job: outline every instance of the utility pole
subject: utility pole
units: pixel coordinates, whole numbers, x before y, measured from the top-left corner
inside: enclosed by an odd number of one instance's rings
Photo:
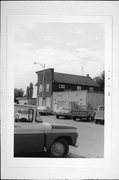
[[[38,62],[34,62],[34,64],[39,64],[43,69],[43,73],[42,86],[42,105],[44,105],[44,98],[45,84],[45,64],[42,64]]]

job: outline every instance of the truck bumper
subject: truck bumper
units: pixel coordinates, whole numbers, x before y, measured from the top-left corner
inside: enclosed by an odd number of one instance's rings
[[[75,144],[75,147],[79,147],[79,143],[77,141]]]

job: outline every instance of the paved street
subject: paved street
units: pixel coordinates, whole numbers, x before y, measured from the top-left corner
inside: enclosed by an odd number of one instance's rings
[[[56,119],[56,117],[54,116],[42,116],[43,121],[49,122],[52,123],[60,123],[69,124],[74,126],[78,128],[78,132],[79,136],[78,139],[79,147],[77,148],[70,146],[69,153],[68,157],[77,157],[75,158],[79,157],[98,158],[103,158],[104,154],[104,125],[98,124],[93,123],[95,122],[82,122],[80,121],[76,122],[71,119]]]

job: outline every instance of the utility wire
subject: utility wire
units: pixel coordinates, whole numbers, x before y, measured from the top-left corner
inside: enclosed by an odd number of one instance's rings
[[[52,66],[65,64],[70,63],[77,61],[78,61],[78,57],[77,59],[71,61],[65,62],[60,63],[52,64]],[[102,55],[104,53],[98,55],[86,57],[83,58],[83,57],[80,59],[85,59],[94,58]],[[81,61],[80,63],[82,63]]]

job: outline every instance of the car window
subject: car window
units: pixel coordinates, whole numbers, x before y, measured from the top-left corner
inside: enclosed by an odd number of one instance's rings
[[[15,116],[15,122],[32,122],[33,121],[34,113],[34,109],[22,108],[18,108],[18,109]]]
[[[38,122],[43,122],[41,116],[40,117],[40,113],[37,109],[36,112],[35,121]]]

